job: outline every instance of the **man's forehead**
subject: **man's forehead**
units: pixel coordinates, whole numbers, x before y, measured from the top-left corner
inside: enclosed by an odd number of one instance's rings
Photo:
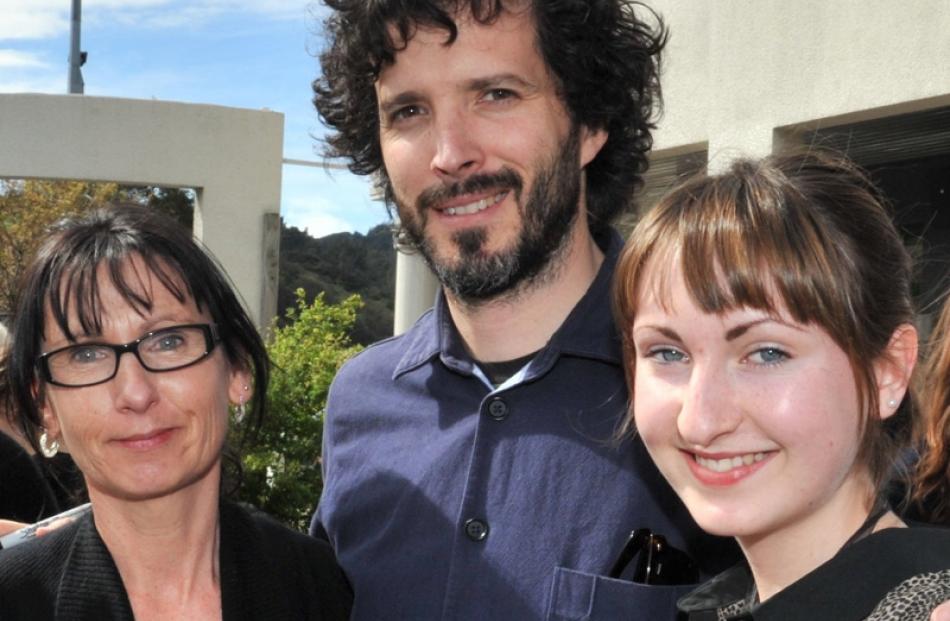
[[[503,16],[524,14],[534,25],[533,4],[532,0],[484,0],[480,2],[463,1],[438,3],[457,30],[475,25],[486,27],[498,26],[499,21],[505,21]],[[420,15],[414,17],[410,16],[402,23],[407,27],[405,32],[400,32],[400,18],[394,18],[387,23],[387,34],[396,54],[413,40],[419,31],[444,37],[444,44],[449,45],[453,44],[451,31],[444,22],[433,19],[428,15]]]

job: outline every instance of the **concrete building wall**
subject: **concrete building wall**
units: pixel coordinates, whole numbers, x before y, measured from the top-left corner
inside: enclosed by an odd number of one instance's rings
[[[283,133],[283,114],[272,112],[147,100],[135,100],[74,95],[0,94],[0,177],[74,179],[195,188],[198,194],[194,232],[219,260],[239,290],[253,319],[261,326],[276,314],[277,264],[273,230],[280,204]]]
[[[760,155],[769,154],[786,133],[950,105],[950,7],[945,0],[916,0],[899,4],[885,0],[722,0],[699,2],[691,0],[648,0],[648,4],[660,13],[672,32],[661,75],[666,108],[656,135],[655,158],[702,145],[708,148],[711,169],[722,168],[735,155]]]

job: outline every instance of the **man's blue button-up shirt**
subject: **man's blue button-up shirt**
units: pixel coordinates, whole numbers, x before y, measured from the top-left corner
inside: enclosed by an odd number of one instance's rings
[[[711,571],[727,567],[736,557],[705,550],[710,538],[701,534],[654,466],[637,438],[615,439],[615,433],[627,410],[628,397],[622,370],[619,337],[610,311],[610,282],[621,244],[620,236],[613,232],[605,246],[605,261],[590,288],[549,342],[521,372],[494,390],[467,353],[442,297],[407,333],[369,347],[345,365],[331,387],[324,433],[325,485],[313,528],[324,527],[355,590],[353,619],[674,619],[676,598],[690,588],[646,586],[604,577],[633,528],[648,527],[707,562]]]

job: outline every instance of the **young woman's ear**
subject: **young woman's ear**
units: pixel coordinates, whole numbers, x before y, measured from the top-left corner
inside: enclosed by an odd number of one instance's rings
[[[918,334],[916,328],[910,324],[903,324],[896,329],[892,335],[887,347],[874,365],[878,391],[879,412],[882,419],[886,419],[897,411],[907,392],[918,357]]]

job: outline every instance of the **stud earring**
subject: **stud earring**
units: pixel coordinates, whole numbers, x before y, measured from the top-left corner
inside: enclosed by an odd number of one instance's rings
[[[892,398],[887,402],[887,406],[892,409],[896,408],[898,406],[898,402],[897,400]]]
[[[58,453],[60,446],[58,441],[50,438],[44,429],[39,438],[39,441],[41,453],[47,458],[53,458]]]

